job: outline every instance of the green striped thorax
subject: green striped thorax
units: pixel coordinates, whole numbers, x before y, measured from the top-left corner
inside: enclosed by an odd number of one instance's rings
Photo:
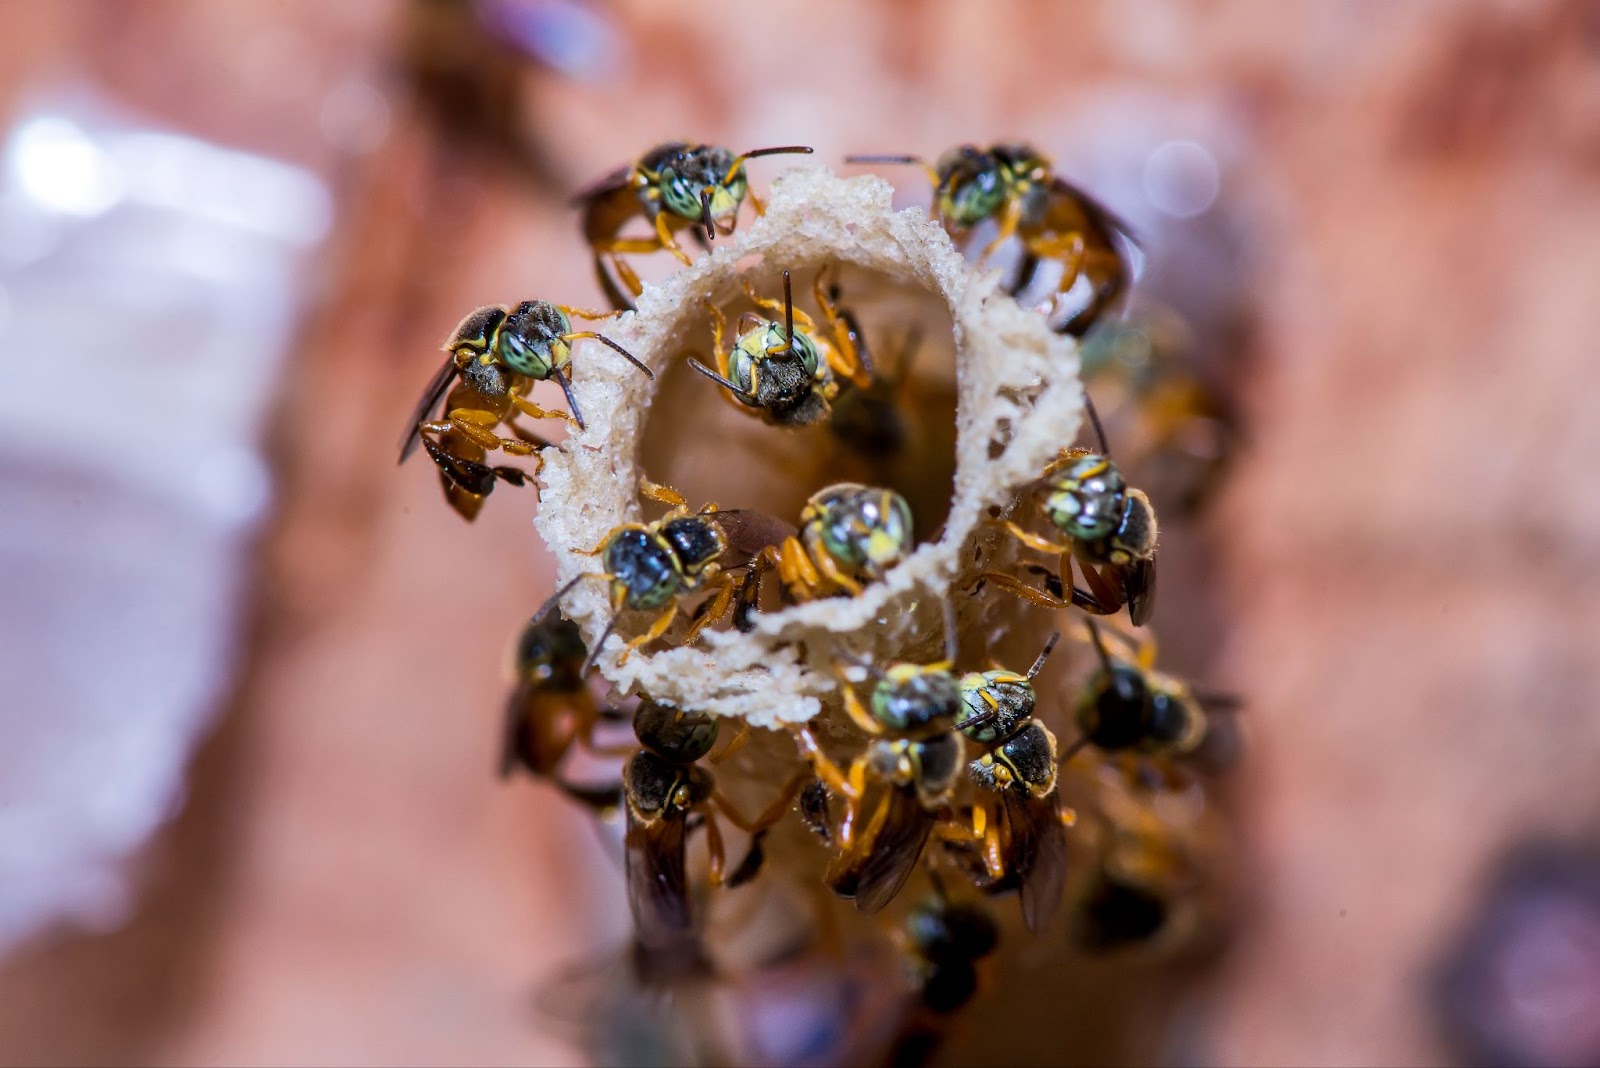
[[[842,483],[824,489],[808,500],[801,517],[801,538],[813,556],[819,547],[848,571],[871,580],[879,580],[903,559],[915,544],[911,509],[905,498],[893,490],[850,483]]]
[[[1105,456],[1091,453],[1079,456],[1050,478],[1049,492],[1044,501],[1044,509],[1051,522],[1070,537],[1084,541],[1092,541],[1111,535],[1123,520],[1128,486],[1114,463]]]
[[[964,714],[957,725],[970,739],[981,744],[987,744],[1009,737],[1023,721],[1032,717],[1036,702],[1036,694],[1028,677],[1010,671],[993,670],[967,673],[958,681]]]
[[[748,406],[781,410],[793,409],[807,399],[818,383],[826,378],[826,364],[821,359],[815,343],[804,331],[795,329],[790,340],[783,323],[759,318],[755,327],[740,334],[729,357],[728,378],[740,392],[735,396]]]
[[[720,146],[673,146],[674,150],[661,158],[648,161],[652,166],[646,171],[663,208],[686,220],[698,221],[702,220],[702,195],[709,192],[710,217],[715,223],[735,215],[746,195],[748,187],[743,168],[733,169],[736,157],[732,151]]]

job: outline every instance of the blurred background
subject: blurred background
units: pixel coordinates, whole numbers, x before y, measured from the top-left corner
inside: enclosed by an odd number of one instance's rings
[[[570,1036],[533,1011],[534,993],[569,966],[613,953],[627,918],[612,860],[584,820],[543,787],[493,777],[510,637],[549,590],[551,568],[529,524],[533,495],[503,489],[470,528],[446,508],[426,464],[393,464],[399,429],[455,320],[474,306],[537,297],[598,306],[569,195],[661,140],[812,145],[827,166],[851,152],[938,152],[962,141],[1031,140],[1151,238],[1143,285],[1186,321],[1196,366],[1225,406],[1237,449],[1213,493],[1165,526],[1163,652],[1171,666],[1244,698],[1248,752],[1232,780],[1238,918],[1224,947],[1158,981],[1126,988],[1119,1036],[1061,1035],[1034,992],[1037,1062],[1372,1063],[1600,1063],[1600,892],[1586,858],[1600,831],[1596,635],[1600,635],[1600,426],[1588,391],[1600,383],[1600,5],[1575,2],[1399,3],[579,3],[574,0],[14,0],[0,7],[0,695],[0,1058],[9,1063],[584,1063]],[[893,176],[905,204],[927,200],[911,172]],[[780,163],[751,167],[759,189]]]

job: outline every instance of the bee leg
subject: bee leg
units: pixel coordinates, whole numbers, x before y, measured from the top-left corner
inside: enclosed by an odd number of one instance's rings
[[[865,389],[872,384],[873,376],[861,351],[852,337],[851,325],[840,313],[827,292],[825,283],[831,276],[826,267],[817,273],[813,283],[814,298],[827,324],[834,344],[823,353],[826,361],[835,374],[850,381],[859,388]]]
[[[738,731],[720,753],[710,756],[708,761],[713,765],[718,765],[729,759],[743,748],[748,742],[751,736],[751,729],[748,723],[742,720]]]
[[[1080,447],[1070,447],[1063,450],[1043,471],[1043,477],[1047,478],[1084,455],[1092,455],[1092,450]]]
[[[593,321],[614,318],[621,312],[616,311],[590,311],[572,306],[562,305],[555,305],[570,318],[579,318]]]
[[[992,817],[986,817],[986,825],[982,832],[983,841],[982,854],[986,870],[990,877],[997,881],[1005,877],[1005,860],[1001,833],[1002,827],[999,819]],[[974,813],[983,811],[983,806],[978,806]]]
[[[790,537],[775,549],[770,547],[762,554],[774,553],[780,579],[793,601],[802,603],[820,596],[821,579],[811,559],[797,539]]]
[[[677,616],[678,606],[675,599],[661,614],[646,632],[628,641],[617,662],[619,665],[625,662],[630,653],[658,639],[665,633]]]
[[[851,596],[857,596],[863,591],[863,586],[853,578],[841,571],[831,555],[822,552],[815,562],[816,568],[830,581],[847,592]]]
[[[1022,201],[1020,197],[1013,196],[1008,199],[996,235],[981,251],[976,262],[981,267],[1004,243],[1015,236],[1021,219]]]
[[[718,589],[714,597],[704,603],[696,613],[682,644],[692,644],[698,637],[703,628],[719,620],[728,612],[736,588],[730,575],[717,575]]]
[[[578,554],[591,556],[600,554],[609,542],[621,531],[628,529],[639,529],[639,524],[621,524],[610,529],[598,544],[591,549],[583,550],[575,550]]]
[[[847,714],[855,725],[870,737],[882,734],[882,729],[864,706],[854,688],[847,682],[841,678],[841,687],[843,694],[843,705]]]
[[[453,431],[470,440],[485,451],[492,451],[500,446],[500,436],[493,431],[500,421],[499,416],[487,411],[468,409],[455,409],[449,412],[446,420],[422,424],[421,430],[442,434]]]
[[[1081,232],[1074,231],[1065,235],[1039,236],[1025,242],[1029,252],[1041,259],[1060,262],[1063,266],[1063,274],[1057,286],[1057,293],[1064,293],[1071,289],[1081,274],[1085,265],[1086,247],[1084,236]]]
[[[607,258],[597,253],[593,257],[593,267],[597,284],[608,301],[617,312],[636,310],[634,302],[623,290],[619,284],[616,276],[625,266],[618,256],[608,257],[614,266],[612,270],[607,269]],[[633,275],[633,280],[637,283],[637,277]],[[632,275],[630,268],[627,274]]]
[[[655,226],[657,237],[660,243],[659,247],[670,252],[686,266],[691,265],[693,261],[677,242],[670,226],[668,212],[658,211],[655,217]]]
[[[1123,600],[1118,583],[1109,580],[1095,567],[1088,565],[1080,565],[1085,582],[1089,588],[1086,603],[1079,603],[1078,592],[1075,588],[1073,601],[1086,610],[1095,614],[1113,615],[1123,607]],[[1064,563],[1064,569],[1070,575],[1070,563]]]
[[[1056,597],[1046,591],[1040,590],[1011,575],[1000,572],[986,571],[979,576],[983,580],[991,582],[996,586],[1041,607],[1053,609],[1061,609],[1069,607],[1073,604],[1073,600]]]
[[[579,425],[575,417],[569,413],[564,411],[546,409],[513,391],[509,395],[512,402],[518,411],[535,419],[562,419],[574,426]]]
[[[1053,554],[1059,554],[1069,552],[1072,546],[1055,543],[1045,538],[1027,531],[1011,520],[1007,520],[1000,524],[1009,533],[1024,545],[1038,551]]]
[[[713,886],[722,886],[725,880],[726,858],[725,849],[721,831],[714,809],[711,805],[705,805],[698,808],[703,817],[706,835],[706,842],[709,861],[709,879]]]
[[[746,199],[751,205],[755,213],[759,217],[765,216],[765,205],[761,198],[751,190],[747,190]]]
[[[519,424],[508,421],[506,425],[513,435],[521,441],[534,447],[534,452],[550,446],[552,442],[535,432],[523,427]]]
[[[686,500],[680,493],[671,487],[663,484],[656,483],[645,477],[640,477],[639,490],[642,495],[675,508],[686,508]]]

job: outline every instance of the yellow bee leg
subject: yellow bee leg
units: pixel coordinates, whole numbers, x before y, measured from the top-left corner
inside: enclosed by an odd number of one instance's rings
[[[756,215],[760,217],[765,215],[765,206],[761,198],[752,191],[747,191],[746,198],[751,205]]]
[[[991,583],[998,588],[1006,591],[1034,604],[1051,609],[1062,609],[1070,606],[1073,602],[1054,597],[1046,591],[1031,586],[1011,575],[999,572],[986,571],[980,574],[980,578]]]
[[[723,749],[720,753],[712,755],[709,759],[710,763],[714,765],[720,764],[729,759],[743,748],[752,736],[751,729],[748,723],[741,720],[739,730]]]
[[[1000,524],[1009,533],[1027,547],[1046,553],[1055,554],[1070,552],[1071,545],[1059,544],[1025,530],[1010,519]]]
[[[800,726],[794,733],[797,744],[809,761],[813,772],[833,791],[848,800],[858,799],[861,792],[825,753],[808,727]]]
[[[1014,196],[1009,198],[1001,218],[996,236],[984,248],[976,261],[980,267],[1007,241],[1015,235],[1021,218],[1022,198]]]
[[[641,477],[639,486],[641,494],[652,499],[676,508],[682,508],[686,506],[686,501],[679,492],[672,488],[663,484],[656,483],[647,478]]]
[[[678,612],[678,603],[674,600],[661,614],[646,632],[628,641],[617,662],[620,666],[632,651],[638,649],[660,638],[667,630],[675,619]]]
[[[660,243],[660,247],[671,252],[685,265],[691,265],[693,261],[679,245],[670,228],[668,212],[658,211],[655,218],[655,229]]]
[[[719,576],[718,588],[714,597],[707,603],[709,607],[702,610],[693,621],[685,638],[683,644],[692,644],[698,637],[703,628],[721,619],[727,612],[731,604],[736,587],[729,576]]]
[[[848,683],[842,680],[843,704],[846,712],[857,727],[870,736],[882,735],[883,728],[871,715],[862,703],[855,691]]]
[[[1074,231],[1065,235],[1041,236],[1025,240],[1024,244],[1029,253],[1040,259],[1060,262],[1063,266],[1063,274],[1057,286],[1057,293],[1063,293],[1071,289],[1083,271],[1086,255],[1086,243],[1082,232]]]
[[[612,528],[596,546],[590,549],[576,551],[582,555],[599,555],[604,549],[619,532],[630,529],[641,529],[641,524],[621,524]]]
[[[802,602],[813,599],[819,595],[821,580],[812,561],[797,539],[790,537],[778,548],[779,558],[779,577],[794,600]]]
[[[606,259],[613,273],[635,299],[642,293],[643,286],[641,281],[629,263],[616,253],[611,253]],[[655,251],[654,246],[644,251]]]
[[[562,419],[576,427],[576,419],[566,411],[546,409],[518,394],[513,390],[509,394],[512,403],[518,411],[535,419]]]
[[[705,805],[698,808],[704,819],[709,866],[709,878],[712,886],[722,886],[724,881],[726,861],[724,845],[720,827],[712,806]]]
[[[614,311],[590,311],[566,305],[556,305],[560,310],[570,318],[580,318],[588,320],[598,320],[614,318],[621,313]]]
[[[853,842],[855,824],[860,814],[860,808],[865,796],[865,782],[866,762],[862,757],[852,762],[849,779],[849,785],[852,793],[846,797],[845,811],[841,817],[839,838],[842,849],[848,849]],[[879,804],[877,816],[883,816],[887,810],[887,798]]]
[[[1004,853],[1000,836],[1001,826],[999,820],[991,820],[985,829],[983,843],[983,856],[986,869],[991,878],[997,880],[1003,878],[1005,874]]]
[[[831,582],[851,595],[856,596],[860,594],[864,587],[852,577],[846,574],[840,569],[832,556],[824,552],[814,562],[816,568]]]

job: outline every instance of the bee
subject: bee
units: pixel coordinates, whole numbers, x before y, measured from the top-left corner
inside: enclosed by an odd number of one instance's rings
[[[838,305],[839,294],[836,285],[829,293],[857,351],[862,365],[871,382],[867,387],[845,390],[834,402],[828,425],[831,434],[858,454],[877,459],[888,459],[901,454],[909,434],[903,397],[914,357],[923,340],[920,327],[914,325],[904,338],[890,372],[884,373],[876,369],[864,334],[853,313],[848,308]]]
[[[624,655],[661,637],[676,619],[683,595],[702,589],[715,590],[714,596],[696,614],[685,642],[692,642],[703,628],[725,616],[738,589],[731,573],[732,554],[744,555],[746,567],[767,547],[790,536],[794,528],[761,513],[742,510],[722,511],[711,503],[691,514],[683,497],[674,490],[645,480],[641,485],[645,495],[671,506],[671,512],[651,523],[627,523],[611,529],[599,545],[585,553],[600,556],[605,570],[576,578],[599,577],[608,580],[613,617],[591,653],[591,662],[615,627],[622,612],[629,610],[660,610],[656,619],[645,632],[628,641]]]
[[[901,495],[891,489],[841,482],[811,495],[803,509],[799,531],[761,550],[754,566],[776,570],[791,600],[802,602],[832,595],[859,596],[867,583],[880,580],[914,548],[913,522],[909,505]]]
[[[1224,695],[1195,695],[1181,680],[1153,671],[1155,643],[1140,642],[1134,662],[1113,658],[1093,620],[1085,620],[1100,664],[1083,689],[1074,712],[1084,742],[1109,752],[1133,750],[1179,756],[1196,754],[1208,738],[1210,723],[1207,708],[1218,711],[1237,706],[1237,699]]]
[[[932,664],[897,663],[873,673],[875,680],[868,709],[848,681],[842,685],[844,708],[851,719],[870,738],[864,753],[852,760],[847,774],[827,756],[808,726],[796,730],[797,740],[810,759],[816,775],[844,800],[845,808],[837,835],[842,851],[827,873],[827,883],[840,896],[852,898],[860,912],[873,913],[890,903],[915,868],[938,814],[959,781],[965,753],[962,735],[950,729],[962,707],[959,684],[950,669],[954,658],[954,624],[948,626],[947,660]],[[856,831],[868,799],[869,781],[879,785],[877,802],[863,831]]]
[[[623,770],[623,794],[626,806],[625,871],[638,944],[653,952],[698,946],[698,928],[692,913],[686,867],[686,846],[691,814],[699,816],[705,828],[712,886],[733,886],[754,877],[760,864],[762,835],[783,816],[803,781],[802,775],[790,779],[771,806],[751,821],[717,793],[711,773],[697,764],[717,744],[718,720],[702,713],[683,711],[645,698],[634,714],[634,732],[642,748],[629,759]],[[751,854],[728,876],[719,814],[752,836]]]
[[[1051,608],[1075,606],[1095,614],[1111,615],[1126,605],[1132,624],[1144,625],[1153,614],[1156,586],[1156,547],[1158,528],[1154,510],[1143,491],[1129,486],[1109,456],[1103,427],[1091,402],[1085,397],[1085,405],[1099,444],[1099,453],[1080,448],[1068,449],[1046,470],[1042,479],[1042,509],[1054,528],[1069,539],[1064,545],[1022,529],[1015,521],[1007,520],[1001,525],[1028,548],[1059,555],[1058,573],[1045,572],[1047,589],[1039,590],[1010,575],[990,571],[981,574],[980,581],[989,581],[1032,602]],[[1077,561],[1088,590],[1074,586],[1072,562]]]
[[[994,219],[999,230],[978,256],[980,265],[1013,236],[1021,242],[1024,260],[1020,274],[1010,290],[1014,294],[1026,288],[1041,261],[1056,261],[1064,268],[1056,293],[1065,294],[1084,278],[1090,295],[1057,329],[1081,338],[1126,293],[1134,273],[1127,247],[1137,245],[1130,226],[1086,192],[1055,173],[1050,160],[1028,144],[998,144],[985,149],[967,143],[944,153],[932,167],[915,155],[859,155],[846,157],[846,162],[920,165],[934,188],[933,213],[955,241],[964,242],[976,225]]]
[[[526,623],[517,643],[515,657],[515,683],[506,703],[499,772],[504,779],[520,769],[535,778],[551,782],[571,799],[601,811],[616,809],[621,792],[614,786],[592,787],[570,782],[561,773],[563,762],[576,743],[599,755],[624,755],[595,745],[594,732],[600,721],[618,716],[617,711],[601,705],[587,685],[587,650],[577,625],[562,616],[557,606],[558,597],[553,597]]]
[[[937,893],[914,908],[905,921],[903,943],[913,958],[916,983],[922,1005],[931,1012],[940,1015],[951,1015],[969,1003],[977,988],[976,962],[992,954],[999,943],[999,930],[994,920],[980,903],[953,903],[942,893]]]
[[[783,271],[784,302],[760,298],[746,280],[744,290],[757,307],[775,318],[767,318],[755,312],[744,313],[736,324],[737,335],[731,349],[725,344],[727,321],[720,309],[707,304],[712,323],[715,370],[691,357],[689,367],[723,387],[738,406],[755,410],[771,425],[801,428],[826,418],[845,381],[863,388],[871,384],[870,371],[862,362],[850,320],[842,317],[824,289],[829,273],[825,267],[816,277],[813,291],[830,336],[825,337],[808,313],[794,308],[790,272]]]
[[[594,268],[599,284],[616,310],[628,310],[642,291],[642,283],[622,255],[668,250],[686,265],[692,261],[677,242],[675,232],[693,227],[706,243],[734,230],[740,205],[748,198],[759,215],[765,211],[760,201],[749,189],[744,165],[750,159],[778,154],[810,154],[812,149],[803,145],[761,148],[738,155],[723,147],[675,142],[656,146],[631,165],[621,167],[576,196],[573,202],[583,212],[583,232],[594,253]],[[622,237],[620,231],[637,215],[652,223],[654,231],[650,236]]]
[[[1045,929],[1061,902],[1066,873],[1066,837],[1057,791],[1058,750],[1055,735],[1033,715],[1037,697],[1032,683],[1060,637],[1054,634],[1025,675],[1001,669],[966,674],[958,682],[966,715],[955,724],[969,740],[987,748],[969,767],[969,776],[979,788],[997,797],[996,811],[981,805],[972,808],[972,841],[980,842],[991,892],[1016,886],[1026,926],[1036,932]]]
[[[509,465],[491,467],[482,462],[488,452],[498,449],[515,456],[534,456],[551,442],[511,422],[518,413],[537,419],[568,418],[564,413],[545,409],[527,398],[534,382],[555,378],[567,397],[573,421],[581,428],[584,424],[570,387],[571,342],[582,339],[598,339],[652,378],[654,372],[619,345],[595,331],[572,331],[571,317],[601,319],[611,313],[596,313],[541,301],[525,301],[513,309],[502,306],[483,306],[462,319],[445,344],[445,359],[428,384],[411,415],[399,450],[402,464],[420,441],[438,468],[448,501],[466,520],[474,519],[497,480],[523,486],[529,474]],[[427,415],[447,392],[443,419],[429,420]],[[495,431],[503,422],[516,437],[502,437]]]
[[[1100,806],[1104,835],[1087,881],[1074,905],[1069,934],[1076,946],[1087,951],[1102,953],[1149,943],[1170,929],[1179,917],[1191,923],[1197,920],[1195,893],[1203,888],[1202,874],[1181,832],[1159,817],[1148,799],[1119,794],[1102,796]]]

